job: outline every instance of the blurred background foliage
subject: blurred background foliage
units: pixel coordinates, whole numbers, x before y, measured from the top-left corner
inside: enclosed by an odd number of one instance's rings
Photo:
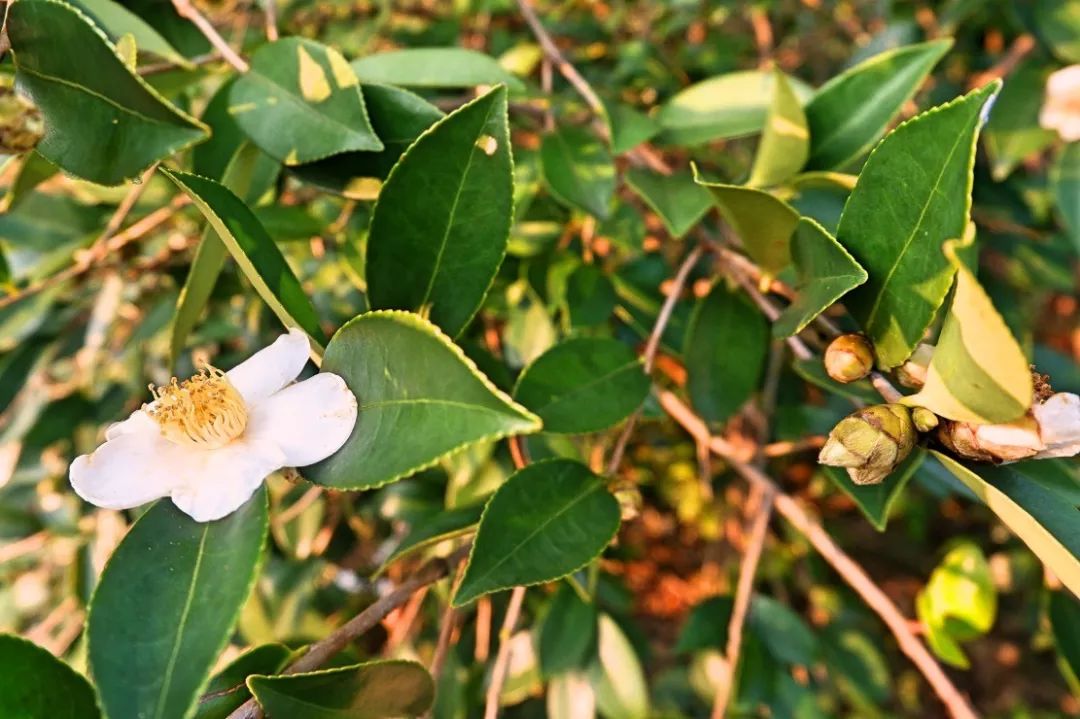
[[[1080,153],[1037,124],[1047,75],[1080,59],[1080,4],[1077,0],[902,2],[809,0],[618,2],[542,2],[537,9],[550,34],[610,108],[618,173],[587,123],[588,109],[558,74],[546,91],[539,47],[510,1],[387,2],[296,0],[278,3],[280,30],[332,45],[349,58],[369,57],[367,73],[407,86],[444,111],[472,98],[473,70],[459,59],[443,65],[441,78],[409,77],[405,63],[379,65],[375,53],[402,48],[459,46],[493,57],[510,83],[516,205],[509,257],[461,345],[495,383],[509,392],[518,371],[564,336],[613,336],[640,347],[653,324],[673,268],[709,206],[689,179],[691,159],[711,178],[740,181],[752,166],[763,106],[736,83],[712,94],[679,95],[694,83],[736,71],[777,66],[790,75],[796,95],[819,86],[845,68],[891,48],[947,36],[955,42],[903,115],[946,101],[996,76],[1006,81],[980,145],[975,172],[973,216],[980,230],[979,277],[1023,348],[1058,390],[1080,392],[1076,259],[1080,240]],[[234,265],[226,265],[202,318],[176,348],[172,317],[203,223],[162,176],[152,175],[131,214],[134,222],[174,208],[154,229],[72,274],[127,191],[72,179],[33,153],[6,165],[0,240],[9,287],[41,286],[17,303],[0,300],[0,631],[22,634],[82,667],[84,606],[103,566],[131,517],[83,505],[66,484],[69,460],[95,447],[103,428],[146,400],[145,384],[191,373],[200,352],[226,368],[279,331],[274,318]],[[644,499],[596,570],[529,593],[503,698],[506,717],[586,717],[586,695],[607,718],[705,716],[711,703],[742,546],[746,487],[718,460],[707,460],[649,398],[622,472]],[[1029,550],[936,461],[928,458],[904,476],[907,488],[876,514],[882,533],[808,452],[795,449],[772,464],[784,489],[817,507],[830,531],[920,627],[959,685],[986,716],[1020,718],[1079,715],[1080,611]],[[407,576],[411,562],[396,562],[369,579],[412,531],[486,496],[514,470],[505,445],[479,444],[406,481],[367,493],[317,492],[282,475],[270,478],[272,549],[224,660],[250,646],[318,639],[373,598],[378,585]],[[766,542],[736,692],[738,716],[939,716],[942,711],[877,620],[796,533],[778,524]],[[370,188],[329,164],[273,175],[252,203],[331,331],[366,308],[362,246],[370,217]],[[439,683],[434,717],[478,717],[485,673],[506,601],[504,592],[466,609]],[[785,369],[780,379],[773,442],[799,442],[825,434],[851,407],[840,395]],[[446,598],[441,586],[406,606],[354,650],[360,656],[430,657]],[[731,436],[752,435],[754,414],[738,411],[761,380],[738,371],[764,362],[768,328],[752,316],[733,336],[717,339],[732,351],[714,371],[738,384],[715,414]],[[140,52],[138,63],[152,86],[195,117],[210,113],[222,73],[212,61],[179,70]],[[165,0],[125,2],[182,56],[202,59],[212,48]],[[259,8],[243,0],[211,0],[198,4],[235,44],[255,47],[263,36]],[[834,230],[848,189],[826,180],[793,189],[792,205]],[[708,272],[698,269],[664,336],[661,359],[673,373]],[[610,436],[538,435],[525,439],[531,456],[601,457]],[[625,153],[651,137],[650,152],[679,172],[664,186]],[[223,170],[210,142],[193,152],[193,167],[210,174]],[[687,126],[696,111],[719,113],[726,130]],[[562,146],[543,138],[548,112],[557,120]],[[596,605],[583,604],[574,587],[595,589]],[[1062,466],[1066,483],[1076,482],[1076,463]]]

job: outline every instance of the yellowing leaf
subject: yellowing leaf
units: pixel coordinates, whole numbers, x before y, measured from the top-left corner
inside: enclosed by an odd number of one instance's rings
[[[1023,415],[1031,405],[1033,391],[1031,374],[1025,355],[973,274],[957,257],[957,251],[974,243],[974,227],[970,224],[964,240],[946,242],[945,252],[957,269],[956,290],[928,371],[925,386],[916,394],[903,399],[906,404],[925,407],[944,417],[959,421],[979,423],[999,423],[1012,421]]]
[[[297,45],[299,76],[299,85],[303,98],[310,102],[321,102],[331,95],[332,91],[326,74],[322,67],[316,62],[302,45]]]
[[[747,184],[756,187],[765,187],[778,184],[788,179],[800,170],[806,161],[809,151],[809,136],[806,117],[800,102],[783,73],[777,70],[774,79],[772,100],[750,177]]]

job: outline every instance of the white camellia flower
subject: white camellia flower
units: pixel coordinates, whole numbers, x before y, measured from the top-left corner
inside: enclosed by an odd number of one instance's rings
[[[1008,463],[1026,459],[1044,459],[1076,456],[1080,451],[1080,396],[1072,393],[1059,392],[1042,401],[1036,401],[1028,415],[1009,423],[980,425],[955,422],[944,425],[940,436],[948,446],[963,456],[978,460]]]
[[[1041,126],[1047,129],[1056,130],[1064,141],[1072,142],[1080,140],[1080,64],[1069,66],[1052,73],[1047,80],[1045,100],[1040,113],[1039,120]]]
[[[166,496],[196,521],[205,522],[221,518],[242,506],[270,473],[283,467],[300,467],[318,462],[336,452],[350,435],[357,419],[357,400],[340,376],[324,372],[294,384],[308,359],[309,343],[304,332],[294,329],[226,373],[209,366],[190,379],[151,390],[155,399],[106,431],[106,442],[92,453],[76,458],[70,468],[70,482],[77,493],[91,504],[112,509],[128,509]]]

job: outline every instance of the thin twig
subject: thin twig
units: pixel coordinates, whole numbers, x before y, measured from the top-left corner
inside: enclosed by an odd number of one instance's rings
[[[484,719],[496,719],[498,715],[500,695],[508,673],[512,647],[511,639],[520,614],[523,601],[527,587],[519,586],[513,588],[500,633],[500,645],[487,691],[486,696]]]
[[[0,564],[15,560],[21,557],[38,551],[46,546],[49,540],[49,535],[46,531],[41,531],[36,533],[15,541],[0,546]]]
[[[263,0],[266,39],[272,42],[279,39],[276,0]]]
[[[712,451],[726,460],[732,468],[752,484],[774,489],[776,510],[815,547],[817,551],[883,621],[896,639],[899,647],[923,675],[954,719],[977,719],[977,715],[912,629],[908,620],[869,576],[866,571],[838,546],[820,524],[790,496],[779,491],[775,483],[764,472],[741,460],[732,452],[730,446],[720,438],[713,437],[710,441]],[[707,424],[671,392],[663,391],[658,396],[663,409],[694,438],[708,437]]]
[[[141,76],[147,76],[184,68],[175,62],[171,61],[163,61],[157,63],[147,64],[139,67],[137,72]],[[213,51],[208,53],[188,59],[188,64],[192,67],[198,67],[215,62],[219,61],[223,59],[219,53]]]
[[[173,5],[179,15],[193,23],[220,54],[223,59],[241,73],[245,73],[250,69],[248,63],[236,53],[228,43],[218,32],[205,16],[196,8],[190,0],[172,0]]]
[[[391,592],[376,601],[325,638],[311,645],[303,655],[284,670],[282,674],[293,674],[307,672],[318,668],[349,645],[354,640],[381,622],[391,611],[404,604],[418,591],[447,576],[450,570],[467,556],[469,549],[466,545],[447,558],[435,558],[427,562],[412,576]],[[263,714],[255,699],[250,699],[229,715],[227,719],[259,719]]]
[[[700,259],[705,249],[699,243],[686,256],[677,271],[672,281],[666,298],[658,313],[657,318],[647,340],[643,353],[643,370],[647,375],[652,373],[662,337],[691,271]],[[608,475],[614,475],[620,466],[628,443],[642,410],[638,408],[626,421],[613,449],[607,468]]]

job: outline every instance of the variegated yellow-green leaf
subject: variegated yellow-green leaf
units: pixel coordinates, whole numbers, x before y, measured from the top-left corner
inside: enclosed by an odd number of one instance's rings
[[[987,560],[978,546],[970,542],[963,542],[948,552],[916,599],[916,607],[919,618],[926,628],[928,642],[932,650],[944,661],[957,667],[968,668],[969,661],[958,643],[976,638],[989,631],[995,619],[997,607],[997,597]]]
[[[999,466],[979,465],[976,470],[944,454],[934,451],[934,456],[986,504],[1010,530],[1028,545],[1035,554],[1075,596],[1080,597],[1080,538],[1076,530],[1077,507],[1064,499],[1061,494],[1045,487],[1025,476],[1020,469],[1024,464]]]
[[[755,187],[766,187],[779,184],[797,173],[805,164],[809,151],[809,134],[806,115],[785,74],[776,69],[773,84],[773,94],[760,143],[758,147],[748,184]]]
[[[944,241],[962,236],[967,225],[970,207],[975,144],[988,105],[1001,83],[997,80],[961,98],[924,113],[898,127],[881,142],[868,159],[846,203],[837,232],[837,239],[868,272],[868,281],[852,293],[848,307],[874,344],[879,365],[889,369],[902,363],[922,339],[951,286],[955,268],[942,252]]]
[[[720,183],[707,182],[696,176],[695,180],[701,185],[709,189],[720,212],[740,238],[748,255],[766,271],[775,274],[791,263],[790,241],[800,216],[790,205],[768,192],[754,188]]]
[[[906,404],[928,408],[940,416],[959,421],[979,423],[999,423],[1012,421],[1025,413],[1032,402],[1032,377],[1025,355],[974,275],[957,257],[957,250],[974,242],[974,226],[970,225],[964,243],[947,242],[946,251],[957,270],[956,289],[928,370],[925,384],[917,394],[904,398]]]

